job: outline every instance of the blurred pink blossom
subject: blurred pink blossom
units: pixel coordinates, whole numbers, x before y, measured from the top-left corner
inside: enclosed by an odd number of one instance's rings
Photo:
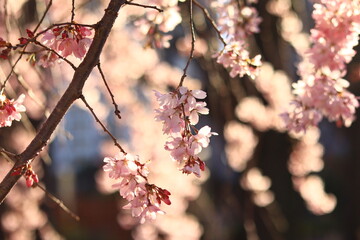
[[[336,205],[337,201],[336,197],[332,194],[327,194],[324,190],[324,184],[322,180],[319,176],[313,175],[309,175],[311,176],[295,178],[293,180],[295,187],[300,193],[302,197],[305,201],[308,209],[313,213],[317,215],[323,215],[332,212]]]
[[[15,121],[20,121],[21,117],[21,112],[25,112],[26,109],[24,105],[22,105],[23,102],[25,98],[25,94],[21,94],[17,100],[11,99],[13,100],[9,100],[5,95],[1,94],[0,97],[0,127],[8,127],[12,125],[12,121],[17,120]]]

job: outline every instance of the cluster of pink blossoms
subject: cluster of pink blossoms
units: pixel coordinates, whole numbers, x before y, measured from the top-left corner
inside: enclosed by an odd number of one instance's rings
[[[92,41],[91,34],[92,36],[92,32],[89,28],[77,25],[67,25],[63,26],[59,26],[51,29],[44,33],[42,40],[43,44],[44,44],[58,53],[63,57],[66,57],[73,54],[76,58],[82,59],[85,55]],[[45,67],[51,66],[57,59],[58,61],[58,56],[52,52],[48,52],[40,57],[40,63]]]
[[[9,100],[5,95],[1,94],[0,97],[0,127],[8,127],[12,125],[12,121],[17,120],[15,121],[20,121],[21,117],[20,111],[21,112],[23,112],[27,109],[22,104],[24,100],[25,96],[24,94],[21,94],[17,100],[11,99],[13,100]]]
[[[262,20],[258,15],[257,10],[249,5],[240,5],[239,2],[232,0],[222,0],[218,1],[214,1],[212,5],[218,14],[217,24],[218,24],[220,32],[228,43],[220,53],[216,54],[217,62],[231,69],[230,74],[231,78],[237,75],[241,77],[247,75],[254,79],[257,74],[261,65],[261,56],[257,54],[254,58],[250,58],[250,55],[246,41],[252,35],[259,32],[259,28],[258,26]],[[255,3],[255,1],[248,1],[248,4]]]
[[[211,3],[212,7],[215,8],[218,15],[217,22],[220,32],[228,39],[236,41],[242,40],[250,36],[255,33],[259,33],[259,28],[258,26],[262,20],[258,15],[257,9],[249,5],[239,4],[239,2],[234,0],[218,0]]]
[[[350,62],[355,53],[353,49],[358,43],[358,36],[360,33],[360,10],[359,1],[347,0],[322,0],[314,5],[313,17],[315,21],[315,27],[311,32],[312,47],[308,51],[308,55],[299,66],[299,73],[302,79],[293,85],[296,98],[292,103],[288,112],[281,114],[284,120],[288,129],[297,132],[304,131],[310,126],[316,126],[321,120],[323,116],[327,116],[329,120],[334,121],[341,125],[349,126],[354,120],[355,109],[359,106],[359,102],[353,94],[346,90],[349,85],[348,81],[342,78],[346,73],[346,64]]]
[[[161,214],[165,213],[159,209],[161,202],[170,205],[171,203],[169,199],[170,192],[164,189],[160,188],[153,184],[149,184],[147,178],[149,171],[145,164],[140,163],[138,156],[121,152],[114,157],[105,157],[103,161],[107,164],[103,167],[104,171],[109,172],[109,177],[115,179],[119,180],[119,183],[114,184],[113,187],[119,190],[120,195],[130,202],[122,208],[127,209],[132,209],[132,217],[139,217],[141,223],[144,223],[146,219],[150,220],[155,219],[157,213]]]
[[[189,90],[185,87],[179,87],[173,92],[162,94],[156,91],[155,93],[160,108],[155,110],[156,114],[155,119],[158,121],[162,121],[164,134],[169,135],[169,141],[166,142],[165,147],[166,150],[170,151],[172,159],[178,162],[182,172],[188,174],[193,173],[198,177],[200,177],[201,173],[205,168],[205,164],[198,156],[202,149],[208,147],[211,135],[217,135],[217,133],[211,132],[211,128],[208,126],[204,126],[199,130],[194,127],[199,121],[199,114],[208,114],[209,110],[206,107],[206,103],[201,101],[198,102],[196,99],[203,99],[206,97],[206,93],[201,90]]]
[[[237,41],[235,42],[231,42],[230,44],[226,45],[224,49],[220,53],[216,55],[217,57],[217,62],[221,64],[225,67],[230,69],[230,76],[234,78],[237,74],[241,77],[247,75],[254,79],[258,75],[259,69],[261,65],[261,55],[258,55],[251,59],[249,56],[249,53],[244,46],[246,43],[242,41]]]
[[[155,10],[149,10],[138,19],[135,23],[140,34],[140,37],[145,39],[147,47],[166,48],[170,47],[170,41],[172,37],[169,32],[174,30],[177,25],[182,22],[182,18],[180,14],[180,9],[178,6],[178,0],[149,0],[147,4],[159,7],[163,12],[159,12]]]

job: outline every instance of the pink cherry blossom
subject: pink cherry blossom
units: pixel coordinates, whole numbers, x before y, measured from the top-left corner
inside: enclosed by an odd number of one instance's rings
[[[195,154],[199,154],[202,150],[204,148],[208,147],[208,146],[210,142],[210,137],[213,135],[218,135],[217,133],[213,132],[211,132],[211,128],[208,126],[204,126],[199,130],[197,134],[192,136],[191,139],[191,151]]]
[[[200,177],[200,172],[205,170],[205,164],[197,155],[205,148],[209,145],[211,135],[217,135],[217,133],[211,132],[211,128],[209,126],[205,126],[198,130],[193,126],[199,122],[199,114],[208,114],[209,110],[206,107],[206,103],[201,101],[197,101],[197,99],[203,99],[206,97],[206,93],[201,90],[190,90],[186,87],[180,86],[174,91],[166,94],[162,94],[155,91],[155,95],[159,104],[159,108],[155,110],[156,115],[155,118],[158,121],[162,121],[164,134],[169,135],[168,140],[165,145],[165,149],[169,151],[172,159],[177,162],[180,167],[182,172],[187,174],[194,173],[196,177]]]
[[[212,6],[218,14],[217,23],[219,30],[225,41],[225,47],[218,53],[213,56],[217,58],[218,63],[222,64],[225,68],[229,68],[231,77],[247,75],[254,79],[258,74],[261,63],[261,56],[257,55],[251,58],[248,49],[247,39],[255,33],[259,33],[259,27],[258,27],[262,20],[258,15],[256,8],[245,5],[241,6],[237,1],[231,0],[221,0],[219,1],[213,1]]]
[[[17,100],[12,99],[12,100],[7,99],[6,95],[1,94],[0,97],[0,127],[8,127],[12,125],[12,121],[20,121],[21,117],[21,112],[25,112],[26,109],[24,105],[22,105],[23,102],[25,98],[25,94],[21,94]]]
[[[138,39],[143,39],[146,47],[161,48],[166,48],[170,47],[170,41],[173,37],[168,33],[174,30],[177,25],[181,23],[182,19],[178,5],[178,1],[153,0],[149,0],[147,4],[156,6],[162,9],[161,13],[157,11],[151,10],[144,12],[140,11],[136,13],[132,13],[134,18],[137,19],[134,23],[136,27],[134,30],[135,34]]]
[[[322,120],[322,116],[321,112],[313,108],[307,108],[297,101],[293,101],[292,103],[291,101],[292,109],[293,110],[283,113],[280,115],[283,119],[287,129],[291,129],[293,131],[297,133],[301,132],[305,132],[308,127],[311,126],[317,126],[320,121]]]
[[[358,36],[360,33],[360,9],[359,5],[356,1],[324,0],[320,0],[314,6],[313,17],[315,21],[315,27],[311,31],[312,48],[308,49],[306,57],[299,65],[299,74],[302,79],[293,85],[294,89],[293,93],[296,95],[295,104],[289,108],[287,112],[282,115],[288,129],[293,130],[297,132],[306,130],[308,126],[317,125],[324,115],[331,121],[335,121],[341,125],[350,126],[355,118],[355,110],[359,105],[357,98],[347,90],[349,83],[343,78],[346,74],[346,64],[349,63],[355,54],[353,47],[358,44]]]
[[[190,174],[193,173],[196,177],[200,177],[201,175],[201,171],[204,171],[205,167],[205,163],[202,161],[197,157],[191,157],[186,163],[184,167],[182,168],[182,172],[186,174]]]
[[[85,55],[92,41],[91,34],[92,36],[92,31],[86,27],[75,25],[66,25],[62,26],[56,27],[45,32],[42,41],[45,45],[57,52],[63,57],[67,57],[71,55],[75,56],[77,58],[82,59]],[[43,62],[48,59],[41,57]],[[42,65],[48,66],[52,64],[46,64],[42,63]]]
[[[248,49],[247,51],[245,42],[241,41],[236,41],[226,45],[224,49],[219,53],[214,56],[217,57],[217,62],[221,64],[225,67],[230,69],[230,77],[234,77],[238,75],[242,78],[245,74],[249,76],[254,79],[258,74],[261,63],[261,55],[257,55],[253,58],[250,59]]]
[[[189,147],[188,138],[185,138],[181,136],[177,137],[170,136],[169,139],[170,140],[166,142],[165,146],[165,150],[171,151],[170,152],[171,156],[174,161],[178,161],[179,165],[180,164],[185,160],[189,158]]]
[[[54,53],[49,51],[45,54],[41,55],[39,60],[38,63],[40,65],[45,68],[51,67],[54,66],[55,62],[60,61],[59,57]]]
[[[217,23],[218,23],[221,33],[226,37],[233,40],[238,41],[243,39],[255,33],[259,32],[258,26],[262,20],[258,15],[256,8],[244,5],[245,6],[239,6],[238,2],[231,0],[220,0],[212,2],[212,6],[216,11],[218,15]]]
[[[159,209],[161,202],[169,205],[171,203],[169,199],[170,192],[155,185],[148,183],[147,177],[149,173],[147,166],[139,162],[139,157],[128,153],[120,152],[114,157],[105,157],[103,162],[107,163],[103,167],[104,171],[109,173],[109,177],[120,181],[112,186],[117,189],[122,197],[126,199],[129,203],[123,207],[126,209],[131,209],[133,217],[139,217],[142,224],[148,219],[151,220],[155,219],[157,213],[164,213]]]
[[[26,164],[20,166],[14,169],[12,173],[10,174],[13,176],[20,175],[24,175],[26,182],[27,187],[32,187],[34,183],[38,183],[39,181],[39,179],[36,173],[32,170],[32,166],[30,164],[26,163]]]

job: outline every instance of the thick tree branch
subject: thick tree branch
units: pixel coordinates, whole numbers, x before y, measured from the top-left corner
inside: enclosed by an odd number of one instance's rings
[[[44,123],[32,141],[28,146],[21,154],[16,156],[17,160],[15,164],[0,184],[0,203],[2,203],[5,198],[13,186],[14,186],[21,176],[19,175],[15,176],[11,176],[13,169],[30,161],[45,147],[50,137],[73,102],[81,96],[84,84],[92,70],[97,65],[101,53],[108,36],[117,17],[117,14],[121,6],[124,4],[125,0],[111,0],[102,18],[96,26],[94,39],[85,58],[75,71],[71,82],[69,86],[46,121]]]

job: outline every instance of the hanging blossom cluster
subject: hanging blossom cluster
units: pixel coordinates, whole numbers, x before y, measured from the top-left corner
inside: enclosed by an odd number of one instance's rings
[[[128,153],[121,152],[114,157],[105,157],[103,161],[107,164],[103,167],[104,172],[109,172],[109,177],[120,181],[117,183],[112,186],[119,190],[120,195],[130,202],[122,208],[127,209],[132,209],[132,217],[139,217],[142,224],[147,220],[152,220],[156,218],[156,214],[161,214],[165,213],[160,209],[161,201],[170,206],[171,203],[169,198],[170,192],[165,189],[160,188],[153,184],[149,184],[147,177],[149,173],[147,166],[139,162],[139,157]]]
[[[0,97],[0,127],[9,127],[11,126],[13,121],[16,120],[16,121],[20,121],[21,117],[21,112],[24,112],[26,109],[24,105],[22,105],[23,101],[24,101],[25,95],[21,94],[17,100],[12,99],[12,100],[8,99],[5,95],[1,94]]]
[[[360,105],[355,96],[346,89],[349,85],[347,80],[343,79],[346,73],[346,64],[350,62],[355,53],[353,49],[358,43],[358,36],[360,33],[360,8],[359,1],[347,0],[322,0],[314,5],[313,17],[315,21],[315,26],[311,33],[311,38],[312,46],[308,51],[308,58],[306,58],[299,64],[299,74],[302,78],[298,82],[293,84],[296,99],[292,102],[289,110],[281,115],[285,122],[288,129],[297,132],[305,131],[310,126],[316,126],[322,119],[324,115],[331,121],[335,121],[340,125],[350,126],[355,118],[355,109]]]
[[[141,18],[140,18],[134,23],[137,27],[136,31],[139,31],[141,37],[145,39],[145,45],[148,47],[162,48],[166,48],[170,47],[170,41],[172,37],[169,32],[174,30],[177,25],[182,22],[182,18],[180,14],[180,9],[178,6],[178,0],[150,0],[147,4],[156,6],[163,10],[159,12],[155,10],[147,10],[145,14],[141,14]]]
[[[227,43],[222,51],[215,55],[217,58],[217,62],[223,65],[227,68],[231,69],[230,74],[231,77],[248,75],[252,78],[255,78],[259,70],[259,66],[261,66],[261,55],[257,55],[251,59],[248,49],[248,44],[246,41],[255,33],[259,33],[259,28],[258,26],[262,20],[258,15],[256,8],[250,6],[251,3],[255,3],[257,1],[248,1],[247,4],[240,5],[238,1],[230,0],[221,0],[212,2],[212,6],[218,14],[217,24],[218,24],[221,35],[225,38]]]
[[[64,58],[70,55],[72,55],[77,58],[82,59],[85,55],[92,41],[91,37],[92,33],[91,29],[89,28],[77,25],[67,25],[63,26],[59,26],[51,29],[45,32],[42,39],[42,43],[56,52],[60,54]],[[41,56],[39,62],[43,67],[48,67],[53,65],[55,61],[59,59],[58,55],[51,51],[47,51],[47,53]]]
[[[198,156],[202,149],[208,147],[211,135],[218,135],[214,132],[211,132],[211,128],[209,126],[205,126],[198,130],[194,126],[199,122],[199,114],[208,114],[209,110],[206,107],[206,103],[201,101],[198,102],[197,99],[203,99],[206,97],[206,93],[201,90],[189,90],[185,87],[181,86],[174,91],[164,94],[155,91],[155,95],[159,104],[159,108],[155,110],[156,114],[155,119],[163,123],[163,133],[169,136],[169,141],[166,142],[165,149],[169,151],[173,160],[177,161],[183,173],[188,174],[192,173],[196,176],[200,178],[201,172],[205,170],[205,164]]]

